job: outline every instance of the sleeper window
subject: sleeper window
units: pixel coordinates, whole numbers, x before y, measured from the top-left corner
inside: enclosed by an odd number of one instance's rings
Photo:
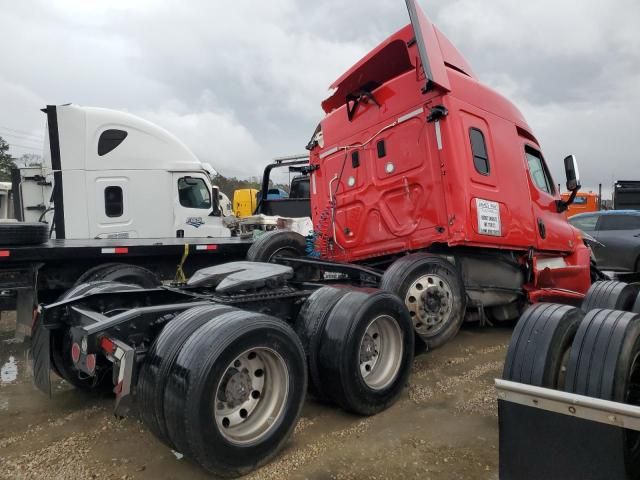
[[[105,204],[105,212],[106,216],[111,218],[118,217],[122,216],[123,212],[123,192],[121,186],[110,186],[105,188],[104,194]]]
[[[477,172],[485,176],[489,175],[490,170],[489,159],[484,135],[483,135],[482,131],[476,128],[471,128],[469,132],[474,166]]]
[[[105,155],[113,150],[117,147],[124,141],[128,134],[126,131],[115,129],[108,129],[101,134],[99,138],[98,145],[98,155],[101,156]]]

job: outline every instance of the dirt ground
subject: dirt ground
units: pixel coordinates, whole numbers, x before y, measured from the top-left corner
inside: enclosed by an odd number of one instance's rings
[[[391,479],[395,478],[497,480],[498,450],[497,408],[492,380],[500,375],[511,330],[507,328],[464,328],[456,339],[441,349],[417,355],[409,385],[398,402],[385,412],[372,417],[364,418],[344,413],[338,409],[307,400],[299,423],[289,444],[274,461],[245,478],[250,479]],[[12,316],[4,312],[0,327],[0,478],[5,479],[144,479],[163,480],[187,478],[194,479],[211,479],[199,467],[158,442],[136,418],[115,419],[112,413],[112,399],[81,393],[57,378],[53,383],[54,396],[50,399],[33,387],[28,371],[25,345],[12,342]]]

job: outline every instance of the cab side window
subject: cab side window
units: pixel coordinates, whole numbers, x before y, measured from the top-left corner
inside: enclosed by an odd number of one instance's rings
[[[104,193],[105,215],[108,217],[113,218],[122,216],[123,212],[123,189],[119,186],[109,186],[105,188]]]
[[[203,209],[211,209],[211,194],[206,184],[202,178],[182,177],[178,179],[178,195],[181,206],[188,208]]]
[[[550,194],[555,194],[555,189],[545,163],[540,152],[528,146],[525,149],[525,154],[530,174],[532,180],[539,189]]]

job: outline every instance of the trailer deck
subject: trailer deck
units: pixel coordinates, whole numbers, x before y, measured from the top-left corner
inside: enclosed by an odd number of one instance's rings
[[[140,257],[174,255],[179,259],[187,245],[189,255],[231,255],[242,257],[246,252],[251,244],[251,239],[229,238],[206,238],[116,239],[53,239],[42,245],[0,247],[0,269],[5,265],[16,262],[44,262],[50,260],[88,259],[101,258],[105,261],[109,257],[118,257],[121,261],[123,256],[132,257]]]

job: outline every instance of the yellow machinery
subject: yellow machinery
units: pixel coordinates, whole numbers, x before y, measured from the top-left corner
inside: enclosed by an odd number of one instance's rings
[[[233,212],[236,217],[243,218],[253,214],[257,206],[257,197],[258,189],[238,189],[234,191],[233,198]]]

